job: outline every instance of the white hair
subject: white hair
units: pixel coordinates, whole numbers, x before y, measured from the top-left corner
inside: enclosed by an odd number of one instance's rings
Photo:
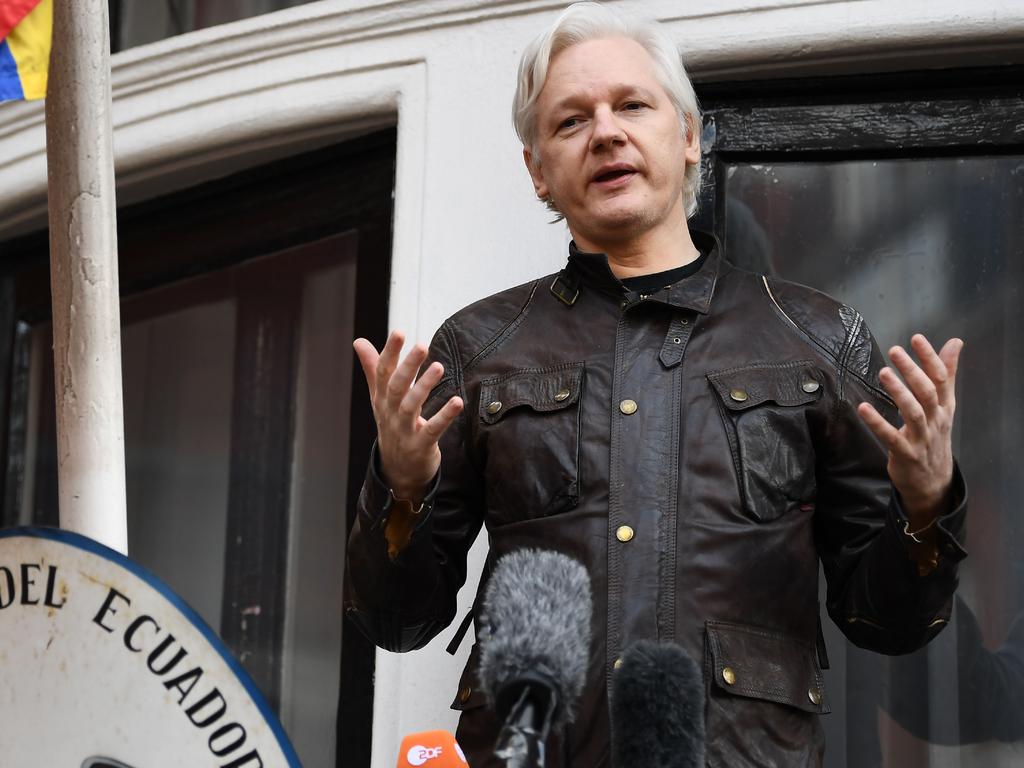
[[[628,16],[595,2],[577,2],[566,8],[551,27],[536,38],[525,48],[520,62],[517,87],[513,103],[513,122],[519,138],[535,157],[537,125],[536,102],[545,82],[552,59],[566,48],[589,40],[622,37],[634,40],[645,49],[653,61],[659,83],[668,95],[678,114],[684,133],[700,130],[701,118],[695,91],[686,73],[676,46],[658,23]],[[696,212],[701,180],[699,165],[688,165],[685,172],[683,193],[686,213],[689,218]],[[549,197],[545,202],[551,210],[560,213]]]

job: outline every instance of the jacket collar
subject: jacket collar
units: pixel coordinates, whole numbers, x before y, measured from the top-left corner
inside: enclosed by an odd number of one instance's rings
[[[551,293],[571,307],[582,288],[594,289],[617,298],[634,299],[636,293],[627,289],[611,270],[606,254],[585,252],[576,247],[575,242],[571,242],[569,248],[569,258],[566,266],[551,285]],[[708,256],[698,272],[656,293],[645,296],[647,301],[656,301],[680,308],[690,309],[703,314],[708,313],[721,263],[721,249],[716,237],[709,233],[691,229],[690,234],[695,246]]]

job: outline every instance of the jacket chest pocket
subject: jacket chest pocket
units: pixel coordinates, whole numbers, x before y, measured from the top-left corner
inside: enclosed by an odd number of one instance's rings
[[[479,412],[481,434],[486,446],[486,488],[488,508],[497,514],[501,523],[553,514],[576,506],[579,493],[580,403],[583,381],[584,363],[577,362],[542,368],[518,369],[481,382]]]
[[[778,518],[796,504],[813,502],[816,493],[815,456],[808,420],[809,406],[821,398],[824,376],[809,360],[782,364],[757,364],[708,374],[708,379],[716,393],[738,480],[742,505],[749,515],[763,522]]]

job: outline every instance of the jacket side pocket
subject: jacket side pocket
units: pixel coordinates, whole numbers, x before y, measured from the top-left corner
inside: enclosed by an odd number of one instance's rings
[[[705,675],[707,679],[707,708],[706,713],[708,765],[717,768],[753,765],[817,765],[824,746],[822,732],[815,715],[831,712],[825,696],[823,676],[817,660],[815,645],[782,632],[744,624],[708,620],[705,624]]]

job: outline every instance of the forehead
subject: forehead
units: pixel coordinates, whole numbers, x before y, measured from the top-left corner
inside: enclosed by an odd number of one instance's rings
[[[585,41],[560,51],[550,62],[546,79],[537,103],[540,110],[551,109],[579,100],[597,99],[613,96],[631,89],[639,89],[667,97],[658,79],[655,63],[646,50],[637,42],[629,38],[613,37]]]

